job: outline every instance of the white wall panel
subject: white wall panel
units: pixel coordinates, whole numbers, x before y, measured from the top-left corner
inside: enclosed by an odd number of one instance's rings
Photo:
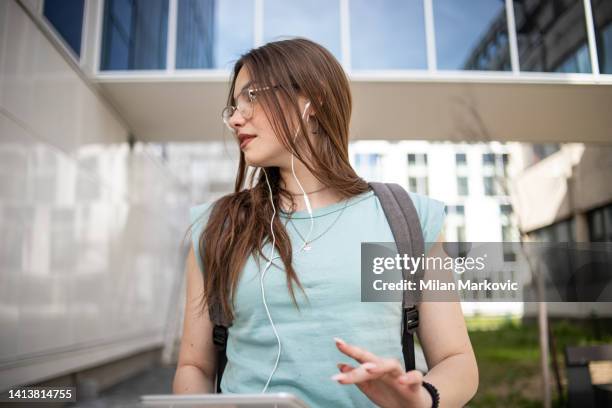
[[[129,131],[107,102],[57,50],[16,1],[1,1],[0,9],[0,392],[12,385],[35,382],[134,353],[148,347],[161,346],[175,280],[182,278],[181,239],[186,227],[187,201],[189,197],[147,145],[137,143],[131,153],[126,142]]]

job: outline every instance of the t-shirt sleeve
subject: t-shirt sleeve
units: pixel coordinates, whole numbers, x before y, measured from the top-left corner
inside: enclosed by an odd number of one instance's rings
[[[194,252],[197,261],[201,271],[203,272],[203,266],[201,259],[199,248],[199,239],[206,226],[212,207],[212,203],[205,203],[203,204],[197,205],[190,208],[190,222],[192,226],[191,235]]]
[[[439,200],[434,199],[421,194],[408,191],[409,195],[413,202],[419,217],[425,243],[425,254],[427,255],[430,249],[437,240],[442,230],[446,216],[445,203]]]

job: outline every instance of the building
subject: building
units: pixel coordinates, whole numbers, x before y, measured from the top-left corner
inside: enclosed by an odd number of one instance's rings
[[[559,243],[564,242],[612,242],[612,186],[608,179],[612,171],[612,146],[592,146],[579,143],[570,143],[561,145],[546,145],[522,146],[517,155],[521,164],[520,170],[512,181],[513,200],[519,229],[531,241]],[[610,316],[611,308],[609,303],[565,303],[555,302],[549,304],[549,314],[554,317],[562,316],[583,317],[592,314]],[[525,314],[534,314],[537,306],[531,303],[525,303]],[[570,264],[572,260],[569,255],[566,260]]]
[[[447,216],[442,232],[448,242],[519,242],[520,238],[514,217],[508,183],[516,171],[511,160],[512,154],[520,145],[516,143],[461,143],[414,141],[356,141],[350,147],[353,166],[365,180],[395,182],[412,192],[428,195],[445,203]],[[474,313],[501,315],[522,313],[523,306],[518,297],[516,302],[464,302],[462,306],[465,313],[469,315]],[[512,273],[510,265],[499,273],[504,276]],[[472,293],[465,292],[465,299],[477,300]],[[498,281],[506,279],[499,276]]]

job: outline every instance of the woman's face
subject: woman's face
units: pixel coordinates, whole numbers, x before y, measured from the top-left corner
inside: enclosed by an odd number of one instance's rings
[[[253,104],[252,114],[250,118],[243,117],[242,113],[237,109],[229,120],[229,125],[234,129],[237,142],[244,154],[245,160],[248,165],[258,167],[286,167],[290,161],[290,152],[284,147],[275,133],[259,101],[254,101]],[[247,70],[243,66],[236,77],[234,92],[234,100],[237,104],[237,98],[240,93],[246,89],[257,89],[257,84],[251,84],[251,79]],[[300,96],[299,101],[301,109],[304,110],[304,98]],[[258,92],[275,92],[274,88]]]

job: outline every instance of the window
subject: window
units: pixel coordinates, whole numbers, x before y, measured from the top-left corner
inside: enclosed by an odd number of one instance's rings
[[[592,242],[607,242],[612,241],[612,204],[587,212],[587,217],[589,229],[589,240]]]
[[[508,69],[510,59],[505,8],[504,1],[474,0],[467,1],[445,0],[434,0],[433,4],[434,22],[437,58],[437,67],[442,70],[491,70],[502,71]]]
[[[467,164],[467,155],[464,153],[457,153],[456,152],[455,157],[456,167],[468,165]]]
[[[587,37],[583,2],[575,0],[563,1],[535,0],[531,1],[513,1],[520,67],[521,71],[552,72],[556,71],[559,66],[567,62],[571,57],[582,45],[587,43]],[[590,59],[586,58],[583,64],[571,63],[564,67],[565,72],[591,72]]]
[[[457,191],[458,195],[462,196],[466,196],[469,194],[468,183],[468,178],[463,176],[458,176],[457,179]]]
[[[500,207],[500,213],[504,215],[509,216],[512,214],[512,205],[508,204],[501,204]]]
[[[423,0],[379,0],[374,3],[370,0],[349,0],[351,51],[351,68],[356,70],[393,69],[427,69],[427,59]]]
[[[594,23],[595,21],[595,28],[599,67],[601,73],[612,74],[612,20],[610,20],[610,5],[608,0],[592,0]]]
[[[422,166],[427,166],[427,154],[423,153],[418,154],[408,153],[407,156],[408,165],[413,166],[417,165]]]
[[[43,15],[63,39],[76,56],[80,58],[82,34],[84,5],[84,0],[73,0],[69,2],[65,0],[45,0],[43,10]]]
[[[229,1],[203,0],[178,0],[176,55],[176,69],[205,69],[209,68],[226,69],[230,70],[236,60],[253,46],[254,18],[254,0],[233,0]]]
[[[168,0],[105,0],[101,70],[137,70],[166,69],[167,42]]]
[[[176,50],[176,68],[213,68],[215,65],[213,51],[215,28],[215,0],[180,0],[178,4],[177,31]]]
[[[264,42],[274,41],[289,36],[301,36],[311,39],[327,48],[338,60],[342,61],[340,41],[340,0],[315,0],[303,1],[265,0],[263,4],[263,16]],[[233,30],[241,28],[234,25]]]
[[[566,56],[564,60],[557,65],[554,70],[556,72],[574,73],[575,72],[590,72],[590,56],[587,44],[583,43],[573,52]]]
[[[355,156],[355,168],[358,174],[363,178],[369,181],[382,181],[382,155],[377,153],[357,153]]]
[[[491,166],[495,165],[495,155],[492,153],[486,153],[482,155],[483,166],[484,165],[491,165]]]
[[[574,222],[573,218],[564,221],[560,221],[548,226],[531,232],[530,235],[533,235],[537,241],[557,243],[570,242],[574,241],[574,236],[575,228],[573,224]]]
[[[410,191],[415,192],[420,194],[429,195],[428,186],[428,177],[424,176],[425,177],[418,177],[408,176],[408,186]]]
[[[494,178],[490,176],[486,176],[483,178],[484,186],[484,191],[485,195],[490,196],[491,196],[495,195],[494,180]]]
[[[449,214],[454,214],[460,216],[464,216],[465,214],[465,209],[464,205],[448,205],[445,207],[445,211]]]
[[[556,143],[552,143],[548,144],[533,144],[532,147],[533,156],[532,161],[535,163],[547,157],[560,150],[560,144]]]

